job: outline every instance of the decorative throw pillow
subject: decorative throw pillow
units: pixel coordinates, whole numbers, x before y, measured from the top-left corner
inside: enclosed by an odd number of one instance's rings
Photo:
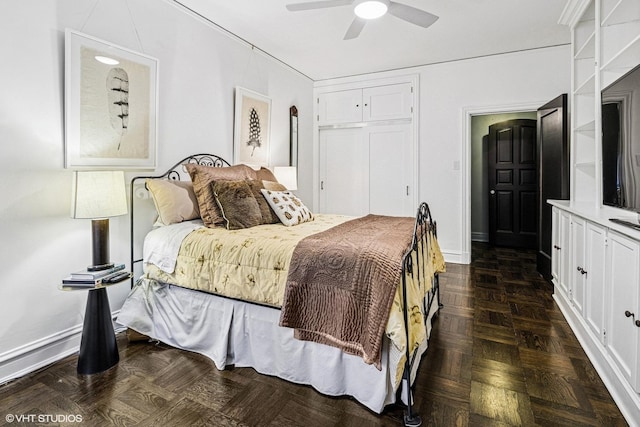
[[[264,189],[261,191],[268,203],[275,212],[282,223],[287,226],[297,225],[314,219],[313,215],[305,205],[290,191],[272,191]]]
[[[270,169],[263,167],[259,168],[261,169],[255,171],[256,173],[256,179],[266,181],[270,181],[277,182],[277,179]]]
[[[262,224],[262,214],[257,201],[247,181],[221,181],[214,181],[211,185],[216,201],[219,207],[227,229],[233,230],[253,227]]]
[[[259,206],[261,212],[262,218],[262,224],[276,224],[280,222],[280,220],[276,214],[271,208],[269,204],[265,198],[262,194],[261,190],[265,188],[263,184],[266,181],[254,180],[248,180],[247,182]]]
[[[275,181],[263,180],[262,183],[264,188],[268,190],[275,191],[287,191],[286,187],[280,183]]]
[[[214,195],[211,183],[217,180],[233,180],[256,179],[256,171],[245,165],[236,165],[228,167],[212,167],[193,164],[187,164],[186,167],[192,180],[195,194],[197,198],[201,217],[205,226],[209,227],[213,227],[217,225],[225,226],[226,222],[222,216]]]
[[[188,220],[196,219],[200,217],[198,202],[191,182],[167,180],[163,179],[147,179],[145,182],[155,205],[158,215],[158,222],[163,225],[168,225]]]

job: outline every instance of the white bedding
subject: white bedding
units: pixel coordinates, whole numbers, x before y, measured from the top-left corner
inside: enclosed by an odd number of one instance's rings
[[[386,405],[395,402],[398,386],[395,368],[403,355],[385,337],[382,354],[382,370],[378,371],[373,365],[365,364],[361,357],[347,354],[336,348],[312,342],[296,340],[293,336],[293,330],[278,326],[280,311],[276,309],[217,296],[172,285],[161,284],[153,280],[141,279],[132,290],[118,316],[118,323],[172,346],[202,354],[209,357],[221,371],[228,365],[240,367],[251,367],[262,374],[273,375],[295,383],[310,385],[320,392],[332,396],[349,395],[374,412],[380,413]],[[431,333],[431,320],[439,304],[435,299],[428,317],[427,332]],[[428,346],[426,339],[419,348],[415,360],[419,361]],[[418,363],[414,363],[412,371],[412,382],[416,377]]]
[[[143,249],[143,258],[146,263],[154,264],[163,271],[170,274],[174,272],[180,247],[185,237],[194,230],[204,227],[202,219],[186,221],[168,226],[164,226],[156,228],[149,232],[145,238]]]

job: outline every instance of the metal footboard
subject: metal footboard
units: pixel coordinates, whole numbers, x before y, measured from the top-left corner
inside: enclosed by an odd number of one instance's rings
[[[403,257],[402,270],[403,313],[406,339],[404,379],[407,390],[407,408],[404,417],[404,426],[420,426],[422,421],[419,415],[414,411],[411,381],[411,374],[418,348],[411,354],[410,331],[410,325],[409,313],[411,309],[408,305],[407,295],[408,277],[414,284],[416,279],[423,282],[431,278],[424,275],[427,270],[426,263],[430,261],[429,246],[429,239],[437,237],[437,228],[436,223],[432,218],[429,206],[423,202],[418,208],[411,247]],[[422,311],[426,323],[432,306],[437,301],[440,308],[438,272],[435,272],[430,290],[424,295]],[[419,283],[426,289],[427,283]]]

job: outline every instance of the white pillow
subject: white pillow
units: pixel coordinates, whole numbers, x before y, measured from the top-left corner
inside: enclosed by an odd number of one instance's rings
[[[291,226],[300,224],[304,222],[312,221],[314,219],[313,215],[307,207],[290,191],[273,191],[265,189],[260,189],[263,195],[282,223],[287,226]]]
[[[158,222],[162,225],[168,225],[194,219],[200,218],[200,214],[196,197],[193,188],[193,184],[188,181],[178,181],[159,179],[146,179],[146,185],[150,192],[158,214]]]

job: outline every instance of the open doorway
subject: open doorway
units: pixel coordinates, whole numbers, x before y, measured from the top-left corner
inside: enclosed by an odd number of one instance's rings
[[[493,114],[480,114],[471,116],[471,175],[470,180],[471,210],[471,241],[489,242],[489,194],[488,165],[488,135],[490,126],[502,122],[517,119],[528,119],[537,120],[537,110],[520,112]]]

